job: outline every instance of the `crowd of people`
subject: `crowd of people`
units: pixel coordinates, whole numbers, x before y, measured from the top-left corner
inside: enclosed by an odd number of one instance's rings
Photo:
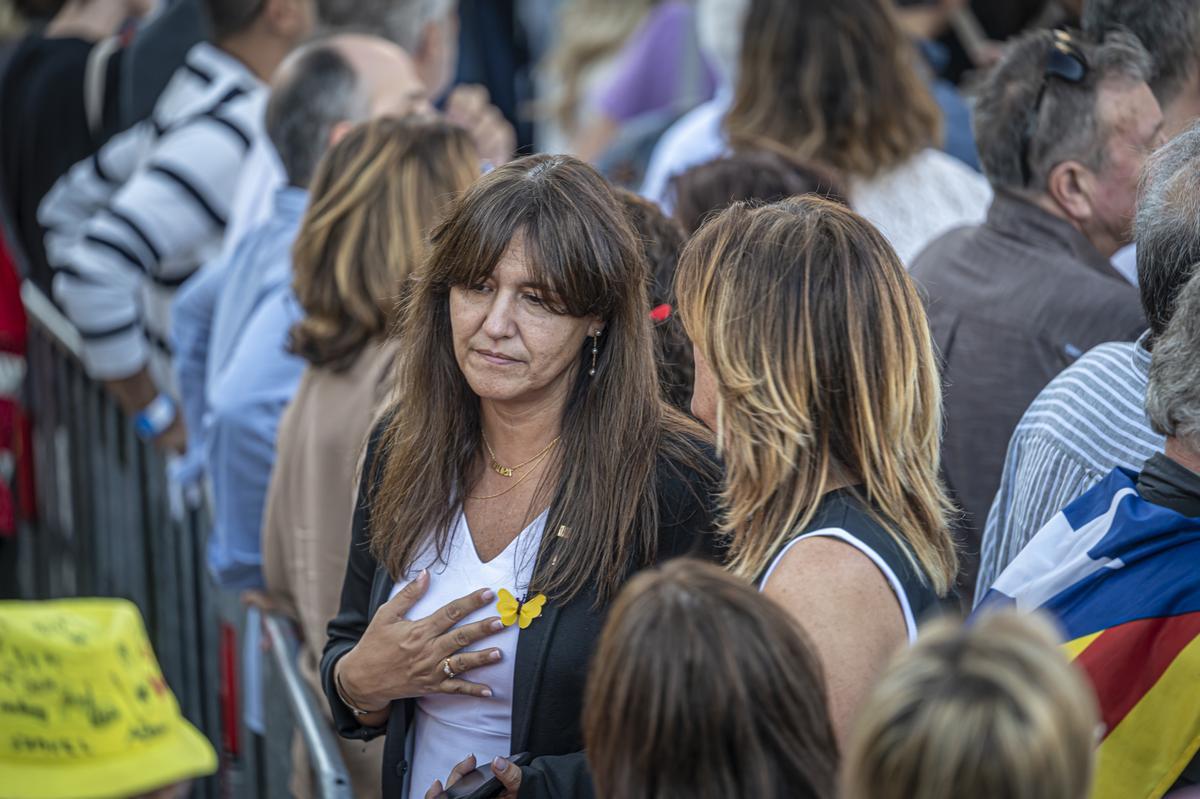
[[[957,0],[560,0],[483,4],[450,0],[177,0],[165,11],[135,0],[70,0],[11,50],[0,77],[0,194],[7,251],[78,329],[86,371],[110,391],[142,438],[169,454],[170,481],[211,512],[206,579],[250,606],[249,632],[263,609],[290,615],[301,635],[299,665],[336,731],[355,795],[437,799],[466,777],[494,780],[494,797],[1155,798],[1200,783],[1200,581],[1190,557],[1200,530],[1200,8],[1193,0],[1099,0],[1052,4],[980,42],[978,16]],[[211,746],[180,717],[131,604],[100,599],[0,605],[0,797],[175,796],[216,767]],[[305,747],[293,741],[291,793],[314,796]],[[503,85],[463,83],[481,63],[516,63]],[[512,13],[486,46],[467,51],[502,4]],[[125,85],[151,58],[170,78]],[[207,22],[206,35],[187,35],[187,5]],[[270,711],[246,697],[248,724]]]

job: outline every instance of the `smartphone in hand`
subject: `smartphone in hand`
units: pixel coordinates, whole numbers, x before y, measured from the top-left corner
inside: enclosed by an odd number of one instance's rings
[[[490,761],[484,765],[469,773],[456,783],[441,794],[437,799],[492,799],[500,794],[504,787],[492,771]],[[505,758],[510,762],[518,766],[527,765],[532,759],[532,755],[527,751]]]

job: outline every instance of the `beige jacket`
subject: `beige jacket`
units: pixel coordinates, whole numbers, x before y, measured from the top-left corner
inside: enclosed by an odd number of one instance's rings
[[[270,599],[297,622],[301,631],[300,668],[327,716],[319,674],[319,663],[326,636],[326,624],[337,613],[350,542],[350,530],[361,457],[370,430],[392,387],[392,367],[396,352],[395,341],[371,343],[348,372],[340,374],[309,366],[281,421],[276,446],[277,455],[266,504],[262,534],[263,568]],[[381,746],[341,740],[358,798],[379,793]]]

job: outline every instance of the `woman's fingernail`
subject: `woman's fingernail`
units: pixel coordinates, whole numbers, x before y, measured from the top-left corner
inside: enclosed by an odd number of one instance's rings
[[[490,601],[495,598],[495,593],[490,589],[488,589],[483,592],[482,597],[482,601]]]
[[[493,662],[501,660],[501,652],[498,650],[493,650],[489,655],[489,660],[493,661]]]
[[[504,626],[501,620],[497,619],[490,624],[490,631],[497,632],[503,629]]]
[[[508,761],[503,758],[498,756],[493,761],[493,768],[501,772],[508,770],[509,765]]]
[[[428,578],[429,572],[427,568],[421,570],[417,577],[418,580],[422,580]]]
[[[482,697],[489,698],[493,696],[493,692],[489,689],[485,688],[482,692]]]

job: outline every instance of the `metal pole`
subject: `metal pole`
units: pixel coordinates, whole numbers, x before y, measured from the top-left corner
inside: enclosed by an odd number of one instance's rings
[[[263,622],[270,645],[271,653],[283,683],[295,723],[311,759],[315,786],[321,799],[351,799],[352,792],[347,771],[330,726],[317,709],[315,698],[302,678],[297,667],[297,640],[290,621],[274,613],[264,613]]]
[[[170,518],[166,469],[162,457],[148,444],[138,439],[113,398],[84,372],[81,337],[71,323],[38,287],[25,280],[20,292],[29,320],[29,376],[39,516],[38,528],[27,531],[31,578],[30,598],[97,595],[129,597],[141,608],[165,676],[183,711],[213,741],[219,740],[216,670],[209,667],[216,655],[216,616],[203,584],[203,511],[190,512],[184,522]],[[196,787],[196,796],[215,798],[218,780],[205,778]]]

